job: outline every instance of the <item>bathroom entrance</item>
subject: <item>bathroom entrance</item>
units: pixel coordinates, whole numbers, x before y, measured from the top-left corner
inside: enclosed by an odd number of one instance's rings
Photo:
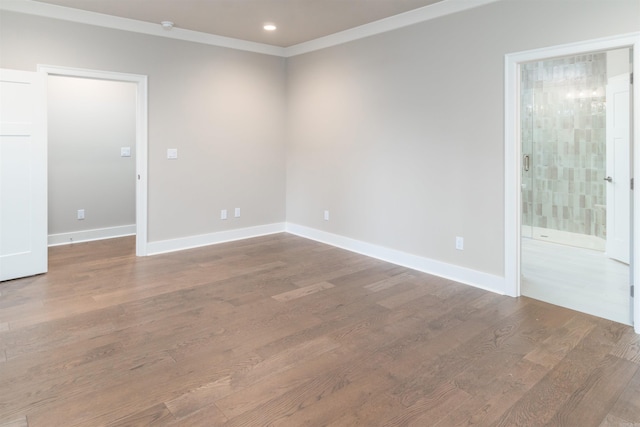
[[[521,294],[626,324],[633,324],[632,300],[630,294],[631,274],[632,196],[631,181],[633,166],[631,127],[632,95],[631,84],[633,48],[623,48],[520,63],[520,106],[521,177],[521,261],[520,272]]]

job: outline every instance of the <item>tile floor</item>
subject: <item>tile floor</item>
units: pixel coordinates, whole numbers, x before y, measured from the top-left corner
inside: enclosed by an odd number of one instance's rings
[[[629,325],[632,321],[631,300],[629,296],[629,266],[608,258],[605,253],[589,249],[579,248],[527,238],[522,238],[522,256],[521,269],[522,273],[521,290],[522,295]]]

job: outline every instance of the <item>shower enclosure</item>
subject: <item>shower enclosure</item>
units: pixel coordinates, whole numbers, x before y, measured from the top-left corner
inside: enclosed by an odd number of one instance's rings
[[[526,237],[604,251],[606,239],[606,110],[607,54],[603,52],[527,63],[521,66],[521,102],[522,180],[522,234]]]

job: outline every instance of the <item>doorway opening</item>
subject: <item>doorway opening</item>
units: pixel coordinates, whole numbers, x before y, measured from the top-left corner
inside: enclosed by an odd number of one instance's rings
[[[117,153],[113,147],[108,148],[113,162],[120,162],[119,166],[112,167],[111,171],[122,171],[124,176],[117,177],[113,175],[112,179],[134,179],[135,189],[125,182],[120,183],[121,192],[135,192],[135,212],[115,214],[117,226],[93,229],[79,233],[86,241],[128,234],[136,234],[136,256],[147,256],[147,94],[147,76],[109,72],[40,65],[38,71],[43,72],[52,79],[51,86],[64,91],[65,84],[83,82],[91,85],[95,89],[112,91],[111,96],[117,92],[122,92],[121,100],[132,96],[134,105],[130,106],[135,115],[134,141],[110,142],[116,145]],[[54,236],[53,244],[60,243],[60,239],[70,240],[75,233],[65,233]],[[88,213],[78,205],[77,220]],[[127,206],[123,201],[123,210],[133,210],[134,206]],[[92,201],[98,206],[102,203],[98,198]],[[64,174],[58,174],[57,179],[64,181]],[[136,217],[134,224],[130,224],[132,217]],[[79,175],[72,179],[81,180]],[[87,102],[80,99],[78,103]],[[95,160],[100,163],[104,160]]]
[[[630,81],[631,49],[626,48],[529,62],[520,65],[520,117],[522,161],[521,174],[522,200],[521,231],[521,294],[626,324],[631,324],[629,255],[630,251],[630,127]]]
[[[638,301],[631,297],[632,287],[637,281],[633,267],[638,257],[634,223],[640,223],[632,208],[639,196],[631,190],[632,166],[638,163],[638,153],[632,150],[639,115],[633,109],[633,99],[639,99],[631,83],[631,71],[637,67],[637,57],[629,61],[630,54],[637,51],[640,40],[639,34],[628,35],[508,55],[506,59],[505,118],[505,271],[507,293],[513,296],[525,295],[635,326],[640,333]],[[606,92],[615,87],[616,79],[626,82],[627,112],[618,111],[617,123],[624,115],[627,120],[627,146],[615,144],[607,149],[607,129],[612,130],[610,113],[623,105],[623,99]]]

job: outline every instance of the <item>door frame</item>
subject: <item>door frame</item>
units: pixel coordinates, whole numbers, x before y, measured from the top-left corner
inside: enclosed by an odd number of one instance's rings
[[[553,58],[628,47],[633,49],[633,71],[640,70],[640,32],[627,34],[513,53],[505,55],[504,74],[505,81],[504,160],[505,175],[504,179],[505,227],[504,231],[505,293],[516,298],[521,294],[521,188],[520,168],[522,152],[521,148],[520,107],[520,63]],[[640,166],[640,149],[633,149],[634,143],[640,141],[640,108],[634,108],[640,98],[640,85],[634,84],[632,88],[633,112],[631,127],[631,143],[633,154],[633,164]],[[640,266],[640,208],[632,209],[632,266]],[[633,320],[636,333],[640,333],[640,294],[634,298]],[[631,267],[632,282],[637,293],[640,282],[640,275],[637,268]],[[633,206],[640,207],[640,188],[632,192]]]
[[[75,77],[124,82],[136,83],[136,135],[135,139],[136,157],[136,256],[147,256],[148,210],[148,171],[147,166],[148,160],[148,99],[147,76],[134,74],[56,66],[38,64],[37,70],[49,76],[56,76]]]

